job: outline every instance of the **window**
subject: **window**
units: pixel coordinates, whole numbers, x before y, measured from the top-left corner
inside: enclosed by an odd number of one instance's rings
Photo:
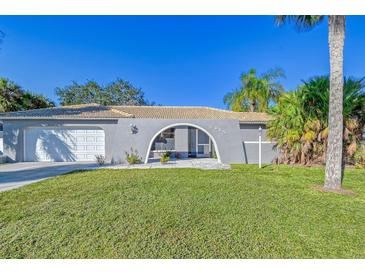
[[[175,148],[175,143],[174,139],[175,135],[175,128],[169,128],[157,136],[152,146],[152,150],[174,150]]]
[[[170,128],[161,133],[161,137],[164,138],[174,138],[175,128]]]
[[[3,131],[3,125],[4,124],[0,123],[0,131]]]
[[[164,131],[156,137],[156,141],[159,142],[165,142],[167,138],[168,139],[173,139],[175,136],[175,128],[172,128],[168,129]]]
[[[209,144],[209,136],[204,132],[200,130],[198,130],[198,144]]]

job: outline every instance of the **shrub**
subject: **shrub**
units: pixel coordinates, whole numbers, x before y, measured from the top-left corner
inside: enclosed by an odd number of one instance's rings
[[[325,129],[323,129],[321,133],[323,139],[324,137],[326,139],[328,137],[329,129],[327,126]]]
[[[126,160],[130,165],[137,164],[141,163],[141,159],[138,154],[138,151],[131,148],[131,149],[130,153],[126,152],[125,151],[126,156]]]
[[[355,166],[359,168],[365,168],[365,148],[359,147],[357,151],[355,152],[354,157],[355,162]]]
[[[296,142],[297,141],[299,141],[301,137],[301,132],[300,134],[299,130],[295,129],[289,129],[286,134],[286,138],[285,140],[288,144],[292,144]]]
[[[161,157],[160,160],[161,164],[166,164],[170,159],[170,154],[169,152],[165,152]]]
[[[308,142],[313,142],[316,136],[314,131],[310,130],[304,134],[304,140]]]
[[[105,156],[101,155],[95,155],[95,158],[98,165],[100,166],[105,164]]]

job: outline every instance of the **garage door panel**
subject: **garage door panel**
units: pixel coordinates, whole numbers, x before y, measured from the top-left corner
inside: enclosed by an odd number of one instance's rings
[[[87,136],[86,138],[86,142],[89,143],[94,143],[95,141],[95,137],[91,136]]]
[[[105,141],[104,131],[99,129],[94,129],[54,128],[30,128],[25,130],[25,161],[32,161],[94,161],[97,154],[105,156]]]

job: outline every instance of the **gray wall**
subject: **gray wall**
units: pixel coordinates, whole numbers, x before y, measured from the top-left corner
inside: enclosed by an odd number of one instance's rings
[[[244,163],[249,164],[257,164],[259,161],[259,146],[258,144],[248,143],[243,143],[244,159]],[[274,143],[263,143],[262,146],[262,163],[270,163],[273,161],[272,160],[276,158],[278,154]]]
[[[185,126],[175,127],[175,148],[176,152],[180,155],[180,157],[184,158],[188,157],[188,153],[189,147],[188,143],[189,139],[188,132],[188,127]]]
[[[4,151],[10,161],[24,161],[23,143],[24,139],[24,130],[28,127],[48,127],[67,126],[72,127],[91,126],[104,129],[105,133],[105,152],[107,161],[125,162],[125,152],[130,150],[131,148],[136,149],[143,160],[145,159],[149,145],[155,135],[166,127],[182,123],[185,125],[195,125],[207,131],[216,142],[216,149],[223,163],[254,163],[257,155],[257,151],[253,145],[248,146],[244,141],[255,141],[257,138],[257,133],[258,125],[240,125],[238,120],[205,120],[191,119],[187,120],[183,119],[121,119],[117,120],[85,120],[81,121],[69,120],[25,120],[19,121],[4,120]],[[273,158],[272,145],[263,145],[268,147],[262,150],[268,152],[263,155],[263,162],[269,163]],[[136,125],[138,129],[138,133],[132,133],[130,125]]]
[[[276,158],[278,154],[277,150],[275,146],[275,142],[271,142],[271,140],[266,136],[267,132],[266,126],[264,124],[258,125],[260,124],[240,124],[241,135],[244,154],[244,163],[255,164],[259,162],[259,146],[258,142],[259,136],[259,128],[261,125],[262,131],[262,163],[271,163],[272,160]]]

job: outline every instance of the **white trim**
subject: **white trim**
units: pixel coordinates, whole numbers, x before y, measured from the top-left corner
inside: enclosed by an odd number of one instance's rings
[[[149,145],[146,154],[144,163],[146,164],[148,163],[149,155],[150,152],[154,141],[156,137],[164,131],[172,127],[183,126],[190,126],[199,129],[207,134],[211,140],[212,140],[215,147],[216,152],[217,156],[218,163],[221,163],[221,160],[219,150],[216,142],[213,136],[205,129],[195,124],[189,123],[174,123],[163,128],[156,133],[152,138],[149,143]]]
[[[22,133],[23,135],[23,151],[22,155],[23,153],[22,157],[23,156],[22,162],[25,162],[26,156],[26,134],[27,128],[24,128]]]
[[[199,136],[198,135],[199,130],[196,128],[195,129],[195,152],[197,159],[198,157],[198,151],[199,149],[198,144],[198,140]]]

